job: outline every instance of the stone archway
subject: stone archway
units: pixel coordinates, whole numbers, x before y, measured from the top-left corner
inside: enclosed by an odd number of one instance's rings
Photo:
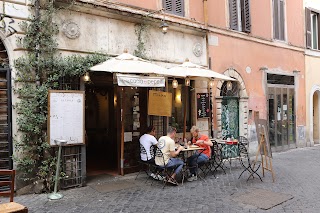
[[[309,127],[310,131],[309,132],[309,136],[311,144],[311,145],[318,144],[320,143],[320,97],[320,86],[316,85],[314,85],[311,90],[309,99],[310,101],[309,107],[310,105],[309,112],[309,116],[310,120]]]
[[[244,81],[243,80],[241,76],[235,69],[231,68],[228,68],[223,74],[232,78],[237,79],[238,83],[239,95],[239,135],[242,136],[248,137],[248,97],[247,92]],[[222,112],[222,99],[223,97],[219,94],[221,94],[222,86],[224,82],[223,80],[222,80],[217,83],[217,87],[215,95],[216,105],[217,126],[218,136],[222,136],[222,118],[221,120]]]

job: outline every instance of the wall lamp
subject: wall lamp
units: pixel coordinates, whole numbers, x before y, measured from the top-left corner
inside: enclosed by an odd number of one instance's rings
[[[88,72],[87,71],[83,77],[83,79],[85,82],[89,82],[90,80],[90,76]]]
[[[165,17],[164,8],[161,9],[156,11],[151,12],[146,15],[147,17],[153,14],[160,13],[164,14],[163,15],[163,18],[161,19],[161,23],[159,27],[160,28],[161,28],[163,34],[166,34],[168,30],[169,26],[165,21]]]

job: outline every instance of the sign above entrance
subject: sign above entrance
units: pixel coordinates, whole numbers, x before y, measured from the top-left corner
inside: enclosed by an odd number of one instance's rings
[[[117,74],[117,82],[119,86],[141,87],[165,87],[165,78],[163,77],[157,77],[143,76],[135,75],[121,74]]]
[[[163,116],[169,116],[169,118],[172,114],[172,93],[167,92],[163,92],[159,91],[149,90],[148,109],[148,115]]]

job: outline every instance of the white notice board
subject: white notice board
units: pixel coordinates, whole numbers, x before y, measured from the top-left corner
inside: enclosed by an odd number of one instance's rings
[[[52,146],[56,145],[54,141],[56,139],[60,139],[67,140],[67,145],[85,144],[84,135],[84,127],[85,123],[84,118],[85,118],[84,113],[85,102],[84,95],[84,91],[60,90],[49,90],[48,105],[48,111],[49,109],[48,118],[48,136],[49,144]]]

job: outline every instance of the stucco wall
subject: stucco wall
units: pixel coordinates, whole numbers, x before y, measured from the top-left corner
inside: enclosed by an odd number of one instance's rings
[[[210,56],[212,60],[212,69],[220,73],[224,72],[229,68],[233,68],[241,75],[248,95],[248,110],[259,111],[259,117],[264,119],[268,118],[267,117],[266,80],[264,74],[265,70],[272,73],[281,74],[297,75],[296,90],[296,125],[306,126],[305,113],[306,109],[305,104],[306,99],[305,94],[304,54],[303,50],[297,51],[290,49],[279,47],[274,44],[270,45],[244,39],[218,34],[210,34],[216,37],[218,42],[214,45],[209,46]],[[297,69],[300,72],[292,72]]]
[[[270,40],[273,39],[273,20],[272,1],[268,0],[261,0],[257,1],[250,1],[251,23],[251,32],[247,35],[251,36]],[[304,22],[303,18],[296,18],[299,17],[303,17],[304,11],[302,10],[303,2],[299,0],[287,0],[285,5],[286,5],[285,11],[286,19],[286,32],[287,38],[286,42],[298,46],[303,46],[304,42]],[[224,1],[209,1],[209,25],[216,26],[220,28],[229,29],[229,7],[228,0]]]
[[[305,93],[306,99],[306,126],[306,130],[309,141],[313,137],[312,135],[313,133],[311,128],[310,128],[313,124],[313,115],[312,117],[313,111],[313,94],[320,89],[320,57],[306,56],[305,65],[306,63],[306,95]]]

